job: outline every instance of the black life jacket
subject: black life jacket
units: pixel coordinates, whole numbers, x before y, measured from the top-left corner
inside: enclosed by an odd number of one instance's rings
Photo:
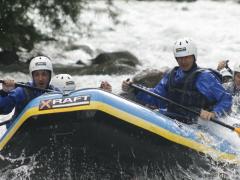
[[[19,106],[15,107],[15,111],[13,116],[11,118],[12,121],[11,121],[7,124],[6,125],[7,128],[9,128],[11,124],[12,124],[14,119],[18,116],[29,102],[33,99],[39,96],[45,92],[42,92],[42,93],[37,90],[35,90],[27,88],[23,88],[23,89],[25,96],[24,100],[21,102],[21,106]],[[49,85],[48,89],[54,90],[58,91],[59,90],[55,88],[51,85]],[[25,84],[28,85],[32,85],[29,83]]]
[[[176,82],[175,79],[176,71],[177,71],[179,67],[175,67],[169,74],[168,85],[167,83],[168,94],[168,98],[177,103],[192,109],[197,112],[200,112],[201,109],[203,109],[211,111],[213,107],[213,105],[217,102],[210,102],[204,95],[200,93],[196,86],[196,80],[199,74],[204,71],[208,70],[208,71],[213,73],[216,77],[221,79],[221,74],[216,71],[209,69],[205,69],[197,67],[194,68],[188,72],[186,74],[183,79],[179,82]],[[180,119],[180,121],[182,121],[186,123],[194,123],[197,119],[197,115],[189,111],[185,110],[180,107],[173,104],[169,103],[167,109],[169,113],[178,114],[184,118]]]
[[[15,108],[15,112],[12,118],[14,118],[22,112],[22,111],[29,102],[33,99],[39,96],[45,92],[40,92],[37,90],[35,90],[27,88],[23,88],[23,89],[25,96],[24,100],[21,103],[21,107],[20,105],[19,109]],[[52,89],[52,90],[54,89],[53,86],[50,85],[48,88],[48,89]],[[27,85],[30,85],[28,82]]]
[[[0,90],[0,95],[1,97],[5,97],[9,94],[8,93],[2,90]]]

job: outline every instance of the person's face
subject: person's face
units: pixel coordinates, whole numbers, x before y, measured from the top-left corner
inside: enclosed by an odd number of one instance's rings
[[[194,61],[194,56],[192,55],[189,56],[181,57],[176,58],[177,62],[179,66],[183,71],[187,71],[190,70],[193,65]]]
[[[236,72],[234,78],[234,82],[236,86],[236,87],[240,88],[240,72]]]
[[[36,86],[36,87],[40,88],[45,89],[48,87],[50,80],[50,71],[44,70],[36,70],[38,71],[34,71],[32,75],[33,75],[33,80]]]

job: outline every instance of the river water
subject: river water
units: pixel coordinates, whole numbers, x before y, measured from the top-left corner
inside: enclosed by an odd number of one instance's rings
[[[85,63],[89,63],[89,59],[93,58],[101,51],[110,51],[128,50],[138,57],[141,63],[137,68],[140,71],[147,68],[160,68],[164,66],[173,67],[177,65],[173,57],[172,46],[175,40],[181,37],[191,37],[196,43],[198,47],[198,55],[197,62],[200,66],[207,67],[216,68],[218,61],[224,59],[230,59],[229,67],[233,67],[236,62],[239,62],[240,33],[240,5],[233,1],[215,1],[201,0],[192,3],[180,2],[145,1],[119,1],[115,2],[115,10],[118,14],[118,19],[120,23],[115,24],[110,20],[108,15],[101,11],[106,9],[106,5],[101,1],[90,4],[88,9],[83,12],[80,18],[81,22],[92,23],[91,37],[87,35],[88,27],[81,27],[81,32],[86,35],[79,34],[79,30],[77,26],[70,23],[62,34],[58,37],[59,43],[38,44],[35,49],[52,57],[54,63],[60,63],[67,64],[74,63],[80,59]],[[120,168],[118,167],[116,171],[121,172],[113,175],[112,170],[104,167],[106,171],[96,171],[87,168],[82,172],[82,176],[69,176],[75,173],[62,174],[50,169],[45,176],[42,174],[40,179],[102,179],[143,179],[178,179],[182,177],[185,179],[239,179],[240,171],[238,167],[213,161],[205,157],[188,150],[184,149],[185,153],[179,153],[182,149],[177,146],[165,150],[165,152],[171,152],[170,158],[163,159],[165,165],[157,166],[158,165],[145,166],[128,174],[127,172],[128,166]],[[99,85],[102,80],[108,80],[113,86],[113,92],[117,94],[121,91],[121,81],[129,77],[131,78],[134,74],[127,74],[125,75],[96,75],[74,76],[77,83],[78,88],[95,87]],[[30,179],[36,167],[35,157],[28,158],[28,163],[18,163],[20,166],[8,168],[0,170],[0,179]],[[66,51],[64,48],[69,44],[80,45],[87,45],[92,50],[91,54],[81,50]],[[29,81],[29,76],[21,73],[10,73],[6,74],[0,73],[2,77],[10,77],[18,81]],[[187,161],[179,161],[177,157],[181,154]],[[48,28],[43,26],[42,31],[50,31]],[[155,173],[147,174],[149,168]],[[94,13],[93,9],[98,9],[100,13]],[[65,171],[67,169],[69,161],[66,161]],[[0,131],[4,134],[4,127],[1,127]],[[21,157],[20,159],[8,161],[22,161]],[[41,22],[35,25],[41,27]],[[31,16],[35,17],[34,12]],[[158,155],[164,157],[164,154]]]

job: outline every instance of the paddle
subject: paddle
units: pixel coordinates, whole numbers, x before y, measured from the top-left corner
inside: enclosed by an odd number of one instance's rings
[[[17,83],[15,83],[15,87],[22,87],[34,90],[46,92],[56,92],[54,90],[46,89],[39,88],[30,86],[26,84],[19,82]],[[0,80],[0,83],[4,83],[4,80]]]
[[[196,111],[195,111],[192,109],[177,103],[169,99],[159,95],[153,92],[152,92],[145,88],[138,86],[137,84],[131,83],[130,86],[136,89],[144,92],[159,99],[165,100],[166,101],[177,106],[181,107],[183,109],[193,113],[199,116],[200,116],[200,113]],[[226,124],[222,122],[212,118],[213,119],[209,119],[213,122],[217,124],[221,125],[238,133],[239,136],[240,134],[240,128],[234,127],[230,125]]]

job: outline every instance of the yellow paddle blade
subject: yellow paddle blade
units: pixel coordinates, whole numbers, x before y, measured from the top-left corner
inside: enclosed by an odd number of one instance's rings
[[[235,128],[234,131],[238,133],[239,136],[240,134],[240,128]]]

